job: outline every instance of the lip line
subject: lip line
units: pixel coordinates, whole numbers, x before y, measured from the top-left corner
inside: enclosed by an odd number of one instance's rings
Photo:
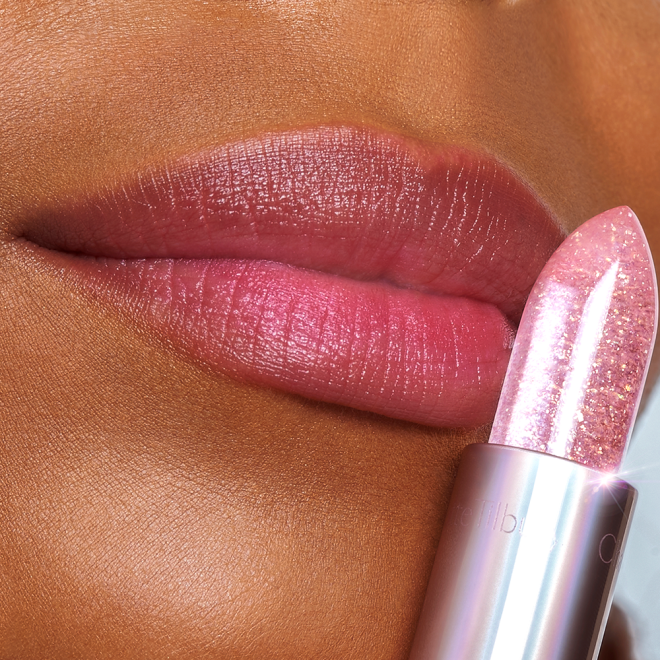
[[[223,262],[241,262],[286,267],[302,272],[307,271],[328,276],[357,284],[372,284],[389,288],[395,291],[405,291],[417,293],[423,296],[446,299],[467,300],[486,306],[492,305],[501,313],[513,329],[517,330],[519,320],[510,318],[497,304],[465,296],[458,296],[429,291],[422,288],[401,286],[385,279],[371,280],[362,280],[341,274],[310,268],[301,267],[284,261],[269,259],[245,259],[227,258],[220,256],[201,259],[190,259],[183,257],[150,257],[121,259],[55,250],[40,245],[28,239],[18,237],[17,241],[25,244],[33,254],[46,253],[50,252],[64,258],[71,258],[82,261],[109,262],[114,262],[118,265],[142,262],[146,264],[162,262],[197,264],[215,264]]]
[[[244,148],[247,153],[251,145],[257,150],[272,141],[285,140],[293,136],[294,147],[296,140],[303,141],[310,136],[320,142],[329,135],[338,135],[345,141],[364,142],[369,147],[371,142],[385,141],[385,151],[390,150],[398,157],[397,149],[404,151],[419,168],[441,169],[443,164],[449,169],[458,160],[465,159],[477,163],[476,170],[493,168],[497,177],[505,177],[505,188],[515,185],[525,197],[524,204],[533,204],[536,215],[544,215],[548,225],[552,225],[552,230],[545,229],[545,257],[535,266],[527,284],[528,290],[550,254],[565,235],[532,190],[524,184],[507,168],[490,156],[453,146],[429,145],[406,140],[400,136],[376,132],[362,127],[340,126],[321,126],[316,128],[280,133],[272,133],[203,151],[193,155],[167,161],[164,165],[141,171],[111,190],[98,194],[79,195],[58,204],[54,211],[42,210],[27,220],[18,236],[43,248],[52,249],[74,256],[129,258],[182,258],[189,259],[200,258],[223,259],[232,258],[270,261],[336,275],[358,281],[379,281],[397,288],[413,290],[426,294],[462,297],[493,304],[515,324],[518,320],[527,295],[519,295],[515,311],[501,300],[475,295],[473,291],[462,291],[442,290],[442,281],[439,290],[423,283],[406,277],[391,277],[386,273],[375,274],[337,267],[336,263],[329,267],[325,264],[303,263],[287,254],[282,245],[277,247],[274,254],[244,254],[212,248],[210,252],[200,254],[193,251],[188,253],[185,239],[178,249],[170,249],[154,253],[151,248],[114,253],[101,244],[94,245],[94,236],[87,236],[87,245],[82,250],[67,244],[71,242],[72,236],[67,236],[67,223],[73,215],[85,213],[84,207],[104,204],[108,207],[123,195],[127,197],[151,181],[156,189],[160,188],[164,195],[171,194],[170,201],[174,207],[176,181],[182,177],[181,173],[210,171],[228,150]],[[282,231],[279,237],[281,243],[303,233],[294,221],[289,237]],[[334,230],[342,224],[326,214],[323,220],[328,228]],[[350,235],[352,228],[348,222],[344,227],[345,235],[340,237],[340,241],[356,241]],[[397,229],[386,226],[381,231],[381,239]],[[79,221],[73,233],[82,229],[89,232],[89,228]],[[43,219],[50,223],[51,233],[43,232]],[[471,264],[467,261],[456,270],[468,269]],[[314,239],[313,233],[320,228],[312,227],[310,240]],[[381,152],[378,156],[382,161],[384,157]],[[400,241],[401,246],[405,248],[405,241]],[[360,144],[357,152],[366,145]],[[555,235],[548,239],[553,230]],[[161,239],[167,239],[166,232]],[[336,160],[341,160],[341,152]]]

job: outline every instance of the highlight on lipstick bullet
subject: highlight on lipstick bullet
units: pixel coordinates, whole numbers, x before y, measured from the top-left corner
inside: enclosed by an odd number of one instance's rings
[[[649,247],[638,219],[628,207],[619,207],[596,216],[574,231],[553,255],[541,273],[529,297],[517,335],[489,442],[539,451],[565,458],[604,472],[616,470],[623,458],[639,404],[654,342],[657,322],[657,285]]]

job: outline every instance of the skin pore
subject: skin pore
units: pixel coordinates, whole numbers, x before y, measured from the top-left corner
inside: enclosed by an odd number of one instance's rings
[[[487,440],[488,427],[439,430],[237,382],[195,360],[108,305],[92,299],[24,248],[25,219],[55,202],[120,182],[132,173],[187,154],[270,132],[325,125],[369,126],[433,145],[457,145],[493,155],[526,182],[567,232],[606,208],[627,204],[638,214],[658,261],[660,250],[660,7],[656,0],[522,0],[515,2],[464,0],[118,0],[103,3],[78,0],[0,0],[0,429],[0,656],[17,659],[306,658],[404,659],[411,642],[458,458],[465,444]]]

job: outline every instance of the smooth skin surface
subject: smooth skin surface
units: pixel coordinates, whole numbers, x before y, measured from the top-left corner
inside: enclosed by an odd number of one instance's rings
[[[461,145],[494,154],[532,187],[568,231],[606,208],[627,204],[638,214],[660,261],[660,5],[654,0],[524,0],[517,2],[438,0],[107,0],[0,0],[0,429],[0,657],[10,659],[236,659],[285,658],[404,659],[412,639],[458,456],[466,443],[485,440],[489,429],[449,430],[413,425],[234,382],[191,360],[106,306],[95,303],[26,254],[20,243],[21,219],[48,202],[91,189],[163,160],[270,131],[333,123],[373,126],[435,144]]]

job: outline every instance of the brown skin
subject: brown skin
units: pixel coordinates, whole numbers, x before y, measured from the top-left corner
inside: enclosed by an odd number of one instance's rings
[[[654,0],[523,0],[517,3],[441,0],[120,0],[92,3],[82,0],[0,0],[0,429],[0,657],[16,659],[345,658],[403,660],[410,644],[458,456],[465,443],[485,440],[487,429],[456,431],[422,427],[239,384],[197,365],[107,308],[99,307],[31,260],[13,239],[20,234],[21,219],[47,202],[94,187],[168,158],[267,131],[333,122],[372,125],[434,143],[465,145],[496,154],[534,188],[567,230],[608,207],[627,203],[638,213],[660,262],[660,5]]]

